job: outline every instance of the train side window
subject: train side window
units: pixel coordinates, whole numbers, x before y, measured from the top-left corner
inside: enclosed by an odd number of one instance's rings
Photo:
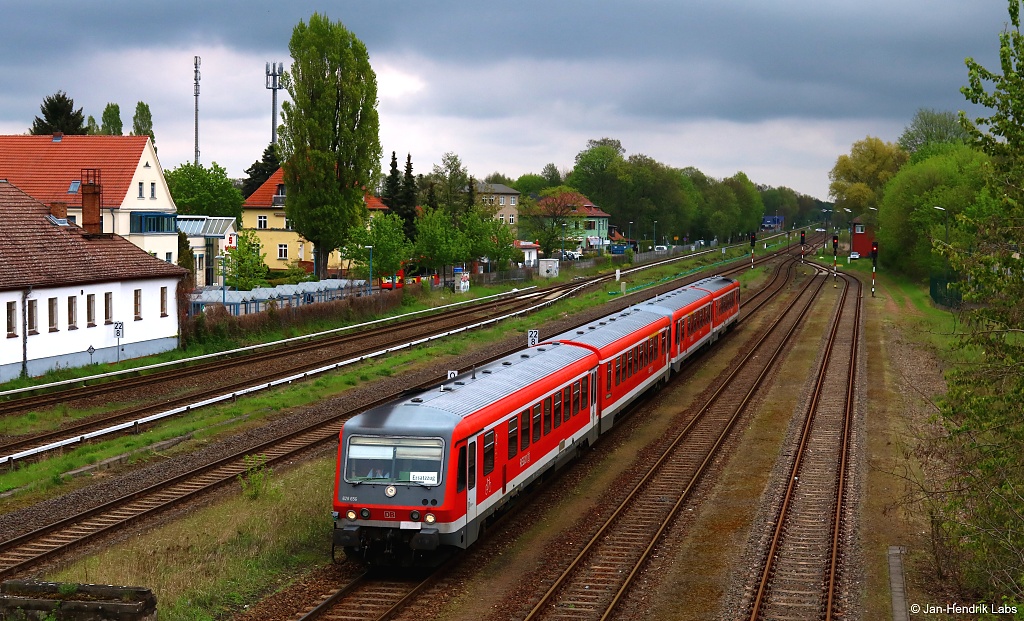
[[[508,427],[508,458],[510,459],[514,458],[517,453],[519,439],[518,432],[518,420],[517,416],[512,416],[507,423]]]
[[[584,376],[581,380],[581,409],[587,410],[589,402],[589,376]]]
[[[533,406],[532,418],[533,432],[533,442],[537,442],[540,440],[542,427],[541,426],[541,405],[538,403]]]
[[[466,446],[461,446],[458,453],[457,468],[457,493],[466,490],[467,452]]]
[[[559,427],[562,421],[562,395],[561,391],[557,391],[553,397],[554,402],[553,415],[553,421],[555,429]]]
[[[566,386],[562,392],[562,399],[564,412],[563,417],[567,422],[572,414],[571,401],[572,391],[571,386]]]
[[[610,392],[612,388],[612,365],[610,360],[607,365],[606,374],[606,386],[607,384],[606,392]]]
[[[485,476],[493,472],[495,464],[495,434],[493,430],[485,433],[483,443],[483,475]]]
[[[580,407],[580,381],[575,381],[572,386],[572,411],[573,415],[578,414]]]
[[[472,490],[475,488],[476,478],[476,441],[469,443],[468,453],[467,482],[468,489]]]
[[[521,412],[520,417],[520,450],[526,451],[530,444],[530,410],[528,409]]]
[[[544,399],[542,403],[543,411],[543,434],[548,435],[552,429],[552,401],[550,397]]]
[[[633,353],[631,349],[627,354],[626,367],[626,378],[633,376]]]
[[[618,357],[615,360],[615,385],[618,386],[621,382],[621,361]]]
[[[639,363],[638,368],[642,369],[646,367],[648,358],[647,353],[647,341],[638,346],[639,352]]]

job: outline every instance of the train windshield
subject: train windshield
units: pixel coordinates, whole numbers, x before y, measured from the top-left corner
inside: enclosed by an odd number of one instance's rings
[[[438,438],[416,438],[355,436],[350,438],[346,458],[346,481],[358,483],[403,483],[431,486],[440,485],[443,468],[443,441]]]

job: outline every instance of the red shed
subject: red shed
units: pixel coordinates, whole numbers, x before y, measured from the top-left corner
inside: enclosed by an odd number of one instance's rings
[[[852,220],[852,251],[856,251],[863,257],[870,257],[872,247],[872,243],[875,239],[875,226],[864,223],[863,216],[859,216]]]

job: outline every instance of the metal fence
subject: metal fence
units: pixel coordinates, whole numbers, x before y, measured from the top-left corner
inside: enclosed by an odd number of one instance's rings
[[[235,316],[265,311],[271,303],[277,308],[294,307],[364,295],[369,293],[366,280],[334,279],[326,279],[321,281],[282,285],[270,288],[262,287],[247,291],[230,290],[220,287],[204,287],[193,292],[190,297],[189,312],[190,316],[203,312],[208,305],[224,306],[229,313]]]

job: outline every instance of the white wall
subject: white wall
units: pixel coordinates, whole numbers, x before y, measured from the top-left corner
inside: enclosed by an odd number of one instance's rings
[[[91,362],[108,362],[166,351],[177,346],[178,327],[177,300],[175,294],[177,279],[167,278],[36,289],[31,290],[27,299],[36,301],[36,333],[26,335],[22,309],[24,291],[0,291],[0,312],[4,321],[0,351],[0,382],[18,377],[21,373],[23,358],[27,359],[28,375],[39,375],[58,366],[82,366]],[[15,302],[17,323],[15,336],[10,336],[6,331],[7,302]],[[77,319],[75,328],[69,327],[68,298],[76,298]],[[104,301],[106,292],[112,293],[113,313],[111,323],[106,322]],[[95,294],[95,325],[88,325],[88,294]],[[49,316],[49,298],[56,298],[56,329],[51,331]],[[141,319],[135,319],[134,292],[141,289]],[[124,322],[124,336],[119,341],[115,336],[113,322]],[[166,287],[166,313],[161,315],[161,287]],[[87,350],[91,345],[94,351],[91,357]]]

